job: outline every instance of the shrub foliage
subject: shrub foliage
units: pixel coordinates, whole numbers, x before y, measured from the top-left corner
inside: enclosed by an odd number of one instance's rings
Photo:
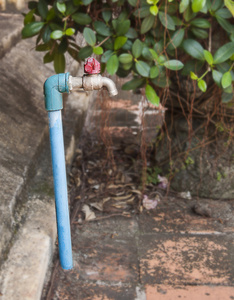
[[[228,102],[233,98],[234,32],[233,18],[234,14],[234,5],[232,0],[169,0],[165,1],[155,0],[109,0],[105,1],[95,0],[70,0],[64,1],[40,0],[28,2],[29,12],[25,15],[22,33],[23,38],[29,38],[37,35],[36,46],[36,51],[45,51],[44,63],[54,62],[54,68],[57,73],[64,72],[66,63],[65,53],[69,54],[73,59],[80,61],[94,54],[101,55],[102,71],[106,70],[111,75],[116,74],[121,77],[125,77],[132,73],[133,79],[125,83],[122,88],[126,90],[133,90],[144,87],[146,98],[157,107],[160,101],[157,91],[170,85],[170,79],[178,71],[181,76],[188,76],[197,83],[198,88],[203,92],[207,91],[208,75],[222,91],[222,102]],[[82,33],[87,45],[82,47],[76,43],[76,36],[78,32]],[[213,39],[218,32],[220,37],[214,44]]]

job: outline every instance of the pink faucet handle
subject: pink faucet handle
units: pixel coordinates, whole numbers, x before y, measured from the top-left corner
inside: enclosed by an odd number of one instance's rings
[[[90,58],[87,59],[84,66],[84,72],[87,74],[99,74],[100,72],[100,63],[96,60],[95,59],[90,57]]]

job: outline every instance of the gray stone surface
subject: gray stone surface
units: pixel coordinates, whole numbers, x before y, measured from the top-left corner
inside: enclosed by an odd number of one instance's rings
[[[44,106],[43,85],[45,80],[54,73],[52,65],[43,65],[43,53],[34,52],[35,40],[23,40],[14,45],[17,41],[10,33],[20,34],[22,17],[8,15],[8,19],[11,24],[7,27],[1,28],[0,43],[1,54],[0,75],[1,80],[0,89],[0,100],[1,104],[0,117],[0,187],[0,217],[1,221],[0,228],[0,299],[39,299],[47,270],[52,257],[56,235],[56,229],[51,161],[50,157],[47,115]],[[64,107],[63,114],[66,157],[68,168],[72,160],[78,138],[81,132],[91,94],[77,93],[64,98]],[[69,71],[74,77],[77,72],[78,63],[72,63],[68,60]],[[15,18],[17,22],[11,22]]]
[[[41,55],[30,51],[34,44],[32,41],[26,40],[21,42],[4,56],[1,61],[0,74],[1,79],[0,94],[1,107],[0,116],[0,124],[1,128],[0,135],[0,150],[1,154],[0,161],[0,184],[1,188],[0,192],[1,204],[0,217],[4,222],[1,228],[0,249],[0,253],[6,252],[10,238],[9,233],[15,230],[18,221],[15,215],[16,206],[20,206],[25,200],[20,197],[22,190],[30,175],[29,174],[39,149],[42,144],[47,128],[47,117],[44,109],[43,92],[43,84],[46,78],[52,74],[52,70],[46,66],[41,65]]]
[[[23,16],[20,14],[15,14],[3,13],[4,12],[0,13],[0,29],[1,27],[0,34],[0,59],[20,40],[21,36],[21,32],[23,25]]]

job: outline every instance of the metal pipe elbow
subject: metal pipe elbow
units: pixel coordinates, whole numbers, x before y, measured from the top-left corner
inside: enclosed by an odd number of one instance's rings
[[[61,93],[68,92],[69,92],[69,73],[63,73],[61,74],[53,75],[46,80],[44,84],[44,85],[45,107],[47,111],[51,111],[60,110],[63,108],[63,104],[62,97]]]

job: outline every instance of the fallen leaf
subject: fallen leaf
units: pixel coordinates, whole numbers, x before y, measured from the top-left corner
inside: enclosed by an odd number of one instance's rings
[[[128,200],[132,195],[133,194],[128,194],[128,195],[116,197],[112,197],[113,200],[119,201],[124,200]]]
[[[91,210],[90,210],[89,206],[85,204],[82,208],[82,210],[85,214],[85,220],[91,220],[96,218],[96,217],[95,213]]]
[[[90,203],[90,207],[91,206],[95,208],[100,211],[103,211],[103,204],[99,202],[93,202],[95,203]]]

